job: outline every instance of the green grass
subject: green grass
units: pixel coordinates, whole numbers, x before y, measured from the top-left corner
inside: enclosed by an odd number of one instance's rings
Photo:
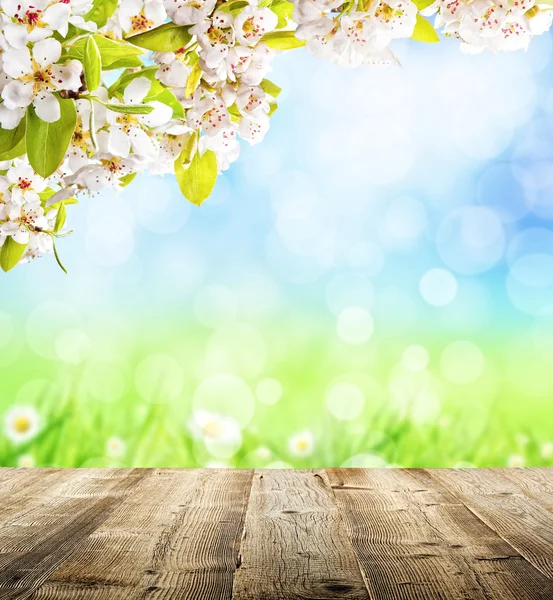
[[[23,456],[30,456],[37,466],[81,467],[86,466],[186,467],[215,465],[241,467],[289,466],[299,468],[339,465],[429,467],[530,465],[537,466],[553,465],[544,445],[553,441],[552,412],[548,390],[553,389],[550,358],[519,346],[514,338],[507,345],[497,340],[475,340],[485,357],[485,369],[473,380],[460,384],[447,379],[440,362],[444,348],[454,340],[426,340],[429,364],[420,374],[407,370],[401,363],[404,348],[418,341],[376,337],[363,348],[344,345],[323,328],[307,328],[287,327],[284,341],[277,327],[263,328],[264,354],[253,343],[244,343],[236,331],[223,340],[195,327],[139,332],[126,344],[93,339],[93,325],[88,329],[93,348],[85,360],[73,364],[50,355],[41,357],[24,344],[13,358],[0,354],[0,415],[13,406],[32,405],[40,415],[41,427],[35,438],[19,445],[11,441],[2,424],[0,432],[0,466],[16,466]],[[190,434],[189,421],[197,408],[234,417],[242,422],[242,443],[232,456],[222,459],[212,454],[203,442]],[[328,410],[328,392],[337,381],[354,384],[364,397],[364,407],[354,419],[342,420]],[[290,436],[305,429],[312,432],[316,443],[310,456],[293,456],[288,447]],[[282,383],[282,398],[273,404],[262,403],[256,395],[257,384],[267,377]],[[210,393],[198,394],[198,390],[219,373],[232,373],[237,387],[219,384]],[[105,446],[112,435],[124,441],[126,451],[120,456],[110,456]],[[460,359],[458,369],[471,369]]]
[[[285,463],[296,468],[349,465],[361,466],[451,467],[466,464],[477,466],[506,466],[515,456],[522,456],[524,464],[536,466],[553,464],[553,460],[542,456],[542,445],[550,440],[497,415],[490,406],[486,418],[476,418],[465,410],[447,410],[430,423],[419,424],[407,415],[401,416],[382,405],[377,405],[352,422],[341,422],[320,407],[314,411],[309,423],[294,419],[294,413],[284,403],[258,407],[258,414],[244,430],[242,444],[234,456],[220,462],[209,453],[201,439],[195,439],[190,433],[188,425],[192,410],[178,402],[167,405],[128,400],[114,404],[92,403],[69,392],[63,400],[46,395],[36,404],[43,424],[36,438],[21,444],[12,443],[4,434],[0,442],[0,465],[17,466],[20,456],[30,454],[37,466],[83,467],[88,466],[191,467],[215,465],[239,467],[261,467]],[[289,435],[307,428],[314,432],[315,444],[312,455],[305,457],[292,456],[288,448]],[[105,444],[112,435],[125,441],[126,451],[121,457],[109,457]]]

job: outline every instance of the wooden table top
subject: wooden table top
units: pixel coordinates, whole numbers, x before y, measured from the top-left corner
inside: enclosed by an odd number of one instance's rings
[[[398,470],[332,469],[311,471],[130,469],[0,469],[0,599],[112,600],[209,599],[269,600],[278,599],[432,600],[553,599],[553,469],[441,470]]]

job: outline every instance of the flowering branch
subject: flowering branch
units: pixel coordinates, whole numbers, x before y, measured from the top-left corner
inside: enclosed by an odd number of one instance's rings
[[[0,266],[4,271],[44,254],[53,252],[61,267],[54,241],[65,233],[66,207],[77,202],[74,195],[127,186],[138,172],[174,173],[184,197],[198,206],[211,194],[218,175],[239,157],[239,138],[253,145],[264,139],[281,89],[266,78],[274,53],[304,46],[320,57],[348,66],[395,63],[396,59],[389,46],[395,38],[409,37],[426,43],[439,41],[436,29],[459,39],[465,51],[525,49],[532,36],[546,31],[552,23],[548,6],[531,0],[506,0],[502,5],[490,0],[337,0],[242,0],[0,0]],[[436,15],[433,24],[423,15]]]

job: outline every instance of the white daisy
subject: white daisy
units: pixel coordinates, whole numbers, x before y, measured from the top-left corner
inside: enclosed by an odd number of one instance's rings
[[[312,455],[315,445],[315,441],[313,433],[310,431],[303,431],[295,434],[290,437],[288,444],[290,454],[300,457],[306,457]]]
[[[40,416],[34,407],[27,406],[14,406],[5,413],[4,420],[4,428],[6,436],[14,443],[22,443],[31,440],[36,436],[40,429],[41,421]]]

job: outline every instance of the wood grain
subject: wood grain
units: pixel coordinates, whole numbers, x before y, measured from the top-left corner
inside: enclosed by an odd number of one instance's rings
[[[544,479],[544,472],[535,471],[524,475],[518,470],[507,476],[506,470],[486,469],[464,469],[462,470],[431,470],[431,476],[448,488],[463,501],[470,510],[495,531],[532,564],[548,577],[553,579],[553,504],[547,490],[553,488]]]
[[[369,596],[355,556],[346,534],[324,471],[256,471],[252,488],[240,553],[240,564],[235,577],[233,596],[234,600],[341,599],[369,600]]]
[[[230,599],[253,471],[155,470],[150,473],[87,540],[85,544],[52,575],[32,596],[33,600],[44,599],[66,600],[131,599]]]
[[[504,540],[483,523],[454,496],[423,471],[391,470],[356,470],[330,469],[328,473],[354,547],[358,556],[372,597],[379,599],[426,600],[491,600],[516,600],[553,598],[553,586],[550,580],[532,566]]]
[[[51,489],[48,494],[17,497],[23,512],[13,517],[14,507],[10,504],[9,517],[3,521],[1,533],[0,576],[0,600],[13,600],[26,598],[79,546],[81,542],[105,520],[121,498],[143,475],[137,472],[127,470],[105,473],[106,477],[94,470],[62,473],[64,480]],[[86,496],[87,483],[93,491],[99,484],[104,493]],[[40,473],[46,485],[57,472]],[[73,485],[76,490],[75,496],[70,495]],[[30,476],[31,481],[35,480],[36,476]]]
[[[297,471],[182,470],[171,469],[0,469],[0,600],[291,600],[553,600],[553,469],[445,470],[386,470],[341,469]]]

